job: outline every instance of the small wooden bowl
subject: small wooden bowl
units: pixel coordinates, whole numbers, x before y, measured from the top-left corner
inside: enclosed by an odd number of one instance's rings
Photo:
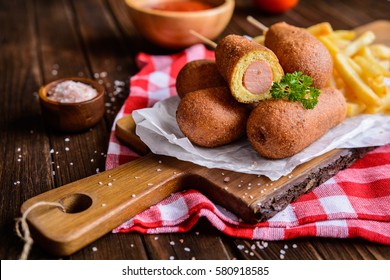
[[[235,0],[197,0],[210,4],[214,7],[206,10],[186,12],[182,12],[159,10],[150,8],[152,5],[157,3],[172,2],[172,0],[125,0],[127,5],[131,20],[140,33],[146,38],[157,45],[170,49],[179,49],[187,47],[197,43],[201,43],[201,40],[188,31],[193,30],[211,40],[217,37],[225,29],[231,18],[234,10]],[[186,1],[184,0],[175,0],[178,1]]]
[[[88,129],[96,125],[103,117],[105,110],[104,104],[105,88],[96,81],[85,78],[73,77],[71,78],[66,78],[57,80],[43,86],[39,90],[39,98],[45,121],[51,127],[56,130],[66,132],[80,132]],[[48,99],[47,94],[51,88],[64,81],[71,81],[80,82],[91,86],[97,91],[97,95],[92,99],[80,102],[70,103],[62,103]]]

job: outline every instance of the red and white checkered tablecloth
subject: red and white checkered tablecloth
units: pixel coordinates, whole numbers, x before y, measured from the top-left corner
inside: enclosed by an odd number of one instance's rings
[[[268,240],[285,240],[300,237],[310,236],[340,238],[349,238],[358,237],[374,242],[390,245],[390,143],[372,151],[345,170],[341,171],[335,176],[309,193],[302,196],[268,221],[253,225],[245,223],[233,214],[220,206],[216,205],[200,192],[195,190],[189,190],[174,194],[154,206],[132,218],[117,228],[113,232],[130,232],[135,231],[148,234],[175,232],[184,232],[190,230],[201,217],[205,218],[215,227],[226,235],[242,238]],[[175,80],[179,71],[186,62],[197,59],[214,58],[214,53],[206,49],[201,45],[196,45],[177,54],[165,56],[158,56],[141,53],[136,57],[140,70],[130,81],[130,95],[118,114],[117,119],[129,114],[134,110],[151,106],[156,102],[176,94],[175,85]],[[110,169],[139,157],[136,153],[118,141],[112,130],[107,156],[106,169]]]

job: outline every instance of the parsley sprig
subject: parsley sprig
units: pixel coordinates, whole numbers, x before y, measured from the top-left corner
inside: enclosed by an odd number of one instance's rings
[[[313,109],[317,103],[320,90],[312,86],[312,78],[308,76],[302,74],[302,72],[294,72],[285,74],[279,82],[274,82],[270,90],[271,94],[274,99],[282,99],[284,98],[294,102],[296,101],[300,101],[305,109]]]

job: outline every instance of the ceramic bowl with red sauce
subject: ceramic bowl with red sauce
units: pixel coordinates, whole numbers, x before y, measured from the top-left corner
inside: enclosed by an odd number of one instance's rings
[[[127,5],[130,17],[137,30],[146,38],[154,44],[170,49],[181,49],[201,42],[201,40],[190,33],[190,29],[211,40],[215,39],[219,35],[223,32],[233,15],[235,0],[125,0]]]

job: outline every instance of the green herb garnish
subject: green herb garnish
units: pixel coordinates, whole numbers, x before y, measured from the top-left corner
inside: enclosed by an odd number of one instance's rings
[[[312,78],[308,76],[302,74],[302,72],[295,72],[291,73],[288,73],[282,77],[282,79],[278,82],[274,82],[270,90],[271,94],[274,99],[281,99],[285,98],[291,101],[300,101],[305,109],[313,109],[317,103],[320,90],[312,86]]]

